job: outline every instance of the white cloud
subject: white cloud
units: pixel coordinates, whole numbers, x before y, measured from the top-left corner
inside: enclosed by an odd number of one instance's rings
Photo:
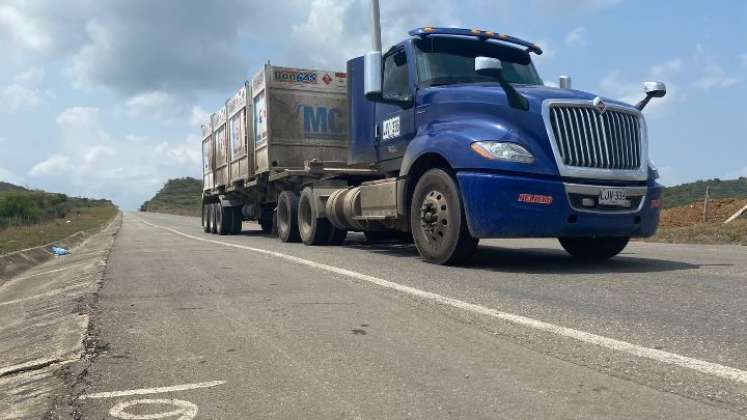
[[[26,84],[30,85],[37,86],[43,81],[45,74],[45,69],[38,67],[34,67],[20,73],[14,76],[14,81],[17,83]]]
[[[727,88],[741,82],[741,80],[729,74],[718,64],[707,64],[703,71],[703,75],[694,82],[694,86],[702,89],[719,88]]]
[[[189,175],[199,177],[201,156],[199,136],[192,134],[183,139],[156,141],[146,136],[138,135],[115,136],[105,129],[100,118],[102,112],[96,107],[78,107],[63,110],[56,118],[61,138],[59,150],[33,166],[27,174],[47,189],[77,195],[110,198],[127,209],[135,208],[154,193],[165,179]]]
[[[22,109],[35,107],[42,102],[42,93],[39,86],[44,76],[44,70],[40,68],[32,68],[17,74],[13,78],[13,83],[7,86],[0,88],[0,102],[3,106],[0,108],[0,112],[13,113]]]
[[[347,59],[360,55],[371,48],[368,28],[369,22],[369,0],[311,0],[309,13],[303,22],[292,26],[288,55],[298,66],[327,68],[331,70],[344,69]],[[425,21],[430,25],[439,26],[461,26],[457,14],[457,7],[453,2],[446,0],[413,0],[405,2],[386,1],[381,3],[382,44],[384,49],[405,38],[409,29],[422,26]]]
[[[22,183],[21,179],[11,171],[4,168],[0,167],[0,181],[7,182],[14,184],[19,185]]]
[[[575,11],[592,11],[606,8],[620,4],[624,0],[538,0],[537,5],[540,10],[553,13]]]
[[[652,99],[645,109],[646,116],[657,117],[665,114],[670,104],[687,101],[687,96],[680,89],[675,79],[682,70],[683,66],[682,59],[674,58],[667,61],[652,65],[646,74],[637,81],[633,81],[627,77],[623,77],[621,71],[614,71],[607,74],[600,82],[601,93],[615,99],[631,104],[635,104],[645,97],[641,82],[645,80],[661,80],[667,83],[667,93],[665,97]]]
[[[12,3],[8,3],[0,5],[0,27],[13,42],[27,49],[37,52],[43,52],[48,50],[52,45],[52,39],[36,19],[24,13],[24,11]]]
[[[52,156],[34,165],[29,172],[29,176],[35,177],[48,176],[65,176],[70,174],[68,173],[74,169],[68,156],[60,155],[52,155]]]
[[[565,38],[565,45],[570,46],[578,46],[586,44],[586,27],[577,27],[568,33]]]
[[[194,127],[199,127],[206,122],[207,122],[210,115],[209,113],[199,106],[193,106],[191,112],[190,121],[190,125]]]
[[[153,119],[169,119],[180,114],[182,107],[176,98],[163,91],[151,91],[136,95],[127,100],[126,104],[127,112],[130,117],[145,117]]]
[[[37,105],[41,102],[41,94],[38,89],[30,88],[17,84],[12,84],[8,86],[0,89],[0,101],[3,105],[0,109],[1,110],[12,113],[24,108],[33,107]]]
[[[95,107],[71,107],[60,113],[56,119],[57,124],[65,128],[75,128],[91,126],[96,122],[100,110]]]

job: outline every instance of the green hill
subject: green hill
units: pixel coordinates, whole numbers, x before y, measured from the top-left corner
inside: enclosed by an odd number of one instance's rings
[[[153,198],[145,202],[141,208],[142,211],[165,213],[195,216],[199,216],[200,214],[202,187],[202,182],[197,179],[189,177],[184,178],[170,179],[164,186]]]
[[[666,188],[663,194],[663,204],[667,208],[683,206],[703,199],[706,191],[706,187],[710,187],[710,194],[711,198],[736,198],[747,197],[747,178],[741,176],[739,179],[731,180],[721,180],[717,178],[709,180],[699,180],[695,182],[683,184]]]
[[[0,254],[41,245],[62,239],[76,232],[95,229],[108,222],[117,214],[117,208],[108,200],[100,200],[68,196],[63,194],[27,189],[5,182],[0,182]]]

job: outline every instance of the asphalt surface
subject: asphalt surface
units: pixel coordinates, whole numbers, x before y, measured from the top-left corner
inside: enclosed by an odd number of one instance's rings
[[[586,265],[569,258],[554,240],[493,240],[481,242],[478,255],[465,267],[442,267],[421,262],[412,244],[368,244],[361,235],[351,235],[342,247],[314,247],[280,243],[246,222],[243,235],[221,237],[203,233],[196,218],[151,214],[127,214],[115,241],[90,323],[97,344],[82,381],[74,390],[81,418],[320,419],[452,419],[556,419],[642,418],[703,419],[744,418],[747,414],[747,382],[707,369],[695,370],[670,361],[637,355],[484,314],[430,297],[438,296],[624,342],[646,350],[653,349],[745,373],[747,364],[747,247],[697,246],[633,243],[616,260]]]

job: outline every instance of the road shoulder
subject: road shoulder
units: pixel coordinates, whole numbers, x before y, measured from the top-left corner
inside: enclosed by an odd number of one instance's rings
[[[74,414],[68,390],[74,387],[86,364],[87,347],[92,345],[88,339],[91,327],[89,315],[96,302],[98,291],[102,283],[109,254],[116,235],[121,225],[122,218],[120,214],[109,225],[73,249],[70,255],[56,258],[15,276],[0,287],[0,392],[0,419],[69,418]]]

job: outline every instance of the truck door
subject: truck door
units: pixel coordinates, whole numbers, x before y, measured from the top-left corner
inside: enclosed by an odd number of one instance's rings
[[[400,105],[385,103],[376,103],[376,144],[379,169],[385,171],[396,171],[400,169],[401,160],[409,142],[415,135],[414,107],[410,105],[404,108]],[[383,91],[382,95],[385,100],[406,100],[412,98],[412,94],[408,66],[408,59],[405,49],[401,47],[388,52],[384,59]]]

